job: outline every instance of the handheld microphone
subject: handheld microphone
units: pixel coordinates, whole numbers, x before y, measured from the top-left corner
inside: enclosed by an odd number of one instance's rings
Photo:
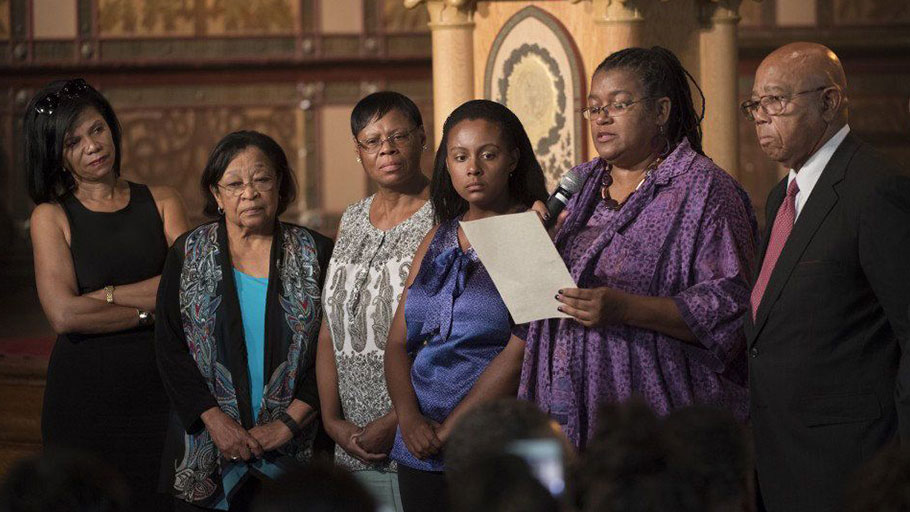
[[[548,229],[553,226],[559,215],[565,207],[571,197],[581,190],[588,176],[581,177],[575,170],[570,170],[561,179],[555,191],[546,201],[546,208],[548,216],[544,221],[544,226]]]

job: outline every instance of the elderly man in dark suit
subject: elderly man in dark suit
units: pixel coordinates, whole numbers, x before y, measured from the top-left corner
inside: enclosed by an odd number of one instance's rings
[[[751,411],[754,430],[759,493],[768,512],[837,510],[842,502],[842,490],[852,473],[895,435],[910,441],[910,349],[907,314],[910,295],[910,178],[851,133],[847,121],[847,89],[844,71],[836,55],[829,48],[813,43],[793,43],[775,50],[762,62],[756,74],[751,100],[742,105],[743,113],[754,122],[761,147],[770,158],[790,168],[789,174],[771,191],[767,203],[767,227],[762,246],[761,268],[751,295],[752,310],[745,322],[750,367]]]

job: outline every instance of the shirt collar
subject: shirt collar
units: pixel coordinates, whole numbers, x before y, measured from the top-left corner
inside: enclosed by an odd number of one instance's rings
[[[849,125],[845,125],[808,159],[798,172],[790,168],[787,182],[788,186],[796,178],[800,193],[807,197],[811,192],[834,153],[850,131]]]

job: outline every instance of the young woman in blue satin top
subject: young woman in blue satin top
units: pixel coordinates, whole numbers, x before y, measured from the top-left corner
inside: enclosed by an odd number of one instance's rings
[[[459,226],[459,222],[526,210],[536,200],[545,199],[544,178],[527,136],[517,117],[503,105],[485,100],[474,100],[462,105],[447,118],[435,163],[430,193],[438,225],[430,231],[417,250],[404,293],[390,329],[385,356],[386,379],[399,422],[391,457],[399,463],[399,483],[404,510],[439,510],[445,507],[442,451],[455,420],[478,402],[516,394],[524,343],[511,334],[512,323],[507,310],[494,285]]]

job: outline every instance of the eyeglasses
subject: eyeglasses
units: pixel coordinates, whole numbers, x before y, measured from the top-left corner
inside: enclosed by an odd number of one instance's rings
[[[89,89],[89,85],[82,79],[78,79],[70,80],[65,83],[61,89],[56,92],[47,94],[35,104],[35,109],[37,113],[50,116],[56,111],[61,98],[75,98],[85,91]]]
[[[422,126],[418,125],[406,132],[391,135],[385,138],[376,137],[372,137],[366,140],[362,141],[355,137],[354,139],[359,146],[366,152],[371,154],[378,152],[384,143],[387,142],[393,148],[398,148],[407,143],[410,139],[411,134]]]
[[[781,114],[791,100],[796,97],[802,95],[821,91],[826,89],[831,86],[820,86],[820,87],[795,93],[791,95],[767,95],[759,97],[758,100],[751,100],[743,102],[740,106],[741,111],[748,121],[755,121],[755,113],[759,106],[766,115],[773,116]]]
[[[602,113],[605,113],[611,117],[621,116],[627,112],[632,105],[655,98],[656,97],[646,97],[634,101],[612,102],[598,107],[596,106],[583,108],[581,112],[584,118],[589,120]]]
[[[225,185],[215,184],[226,191],[226,193],[234,197],[239,197],[246,190],[247,186],[252,186],[252,188],[261,193],[264,192],[268,192],[274,189],[276,180],[274,176],[265,176],[256,178],[249,182],[233,181]]]

